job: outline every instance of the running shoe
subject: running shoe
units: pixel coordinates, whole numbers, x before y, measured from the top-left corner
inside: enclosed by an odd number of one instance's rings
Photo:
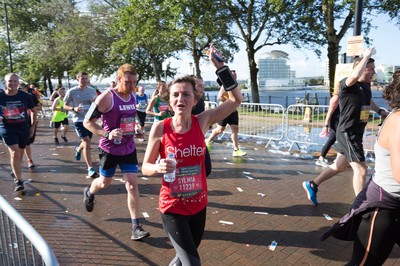
[[[317,166],[326,167],[328,167],[329,166],[328,161],[329,160],[325,159],[320,160],[322,159],[317,159],[315,163]]]
[[[79,146],[75,146],[75,159],[78,161],[80,161],[81,157],[81,151],[79,150]]]
[[[24,190],[24,184],[22,180],[19,180],[14,178],[15,187],[14,190],[15,192],[18,191]]]
[[[314,205],[318,205],[317,196],[318,189],[315,185],[314,188],[311,184],[311,181],[304,181],[302,184],[305,191],[307,195],[307,197],[311,202]]]
[[[98,176],[97,172],[96,171],[93,167],[92,167],[88,169],[88,176],[91,178],[97,178]]]
[[[31,169],[35,168],[35,165],[32,160],[28,160],[28,168]]]
[[[234,150],[232,156],[237,157],[239,157],[247,155],[247,153],[239,149],[238,150]]]
[[[211,152],[212,148],[211,142],[206,142],[206,145],[208,152]]]
[[[141,226],[137,226],[133,229],[132,230],[132,234],[131,239],[134,240],[139,240],[150,236],[150,233],[144,230],[143,230]]]
[[[59,143],[59,142],[58,138],[54,138],[54,141],[57,146]]]
[[[65,136],[61,136],[61,137],[66,144],[68,141],[66,137]]]
[[[84,198],[83,202],[86,210],[88,211],[86,212],[92,212],[94,208],[94,200],[95,196],[93,195],[92,194],[90,198],[88,195],[89,189],[90,189],[89,187],[85,187],[83,194],[84,194]]]

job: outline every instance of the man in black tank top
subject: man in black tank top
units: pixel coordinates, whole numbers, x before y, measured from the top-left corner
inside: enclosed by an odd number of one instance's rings
[[[374,61],[371,57],[375,52],[375,48],[368,48],[363,53],[363,58],[356,58],[353,64],[353,70],[350,76],[342,80],[340,84],[339,95],[339,106],[340,110],[339,123],[336,134],[337,142],[334,146],[338,153],[335,162],[327,167],[312,181],[307,181],[303,182],[303,187],[306,192],[308,199],[315,205],[319,204],[316,197],[319,185],[337,174],[346,170],[349,163],[353,170],[353,187],[356,195],[361,191],[364,185],[368,170],[366,165],[362,141],[365,127],[368,121],[370,109],[382,115],[388,115],[382,110],[371,100],[371,90],[370,85],[375,72],[375,66]]]

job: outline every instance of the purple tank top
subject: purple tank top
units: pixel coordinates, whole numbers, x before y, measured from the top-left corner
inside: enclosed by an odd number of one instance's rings
[[[103,129],[109,132],[116,128],[121,128],[124,133],[123,137],[120,144],[115,144],[113,140],[109,140],[103,137],[102,136],[99,142],[99,147],[108,153],[114,155],[126,155],[132,153],[136,148],[134,140],[135,127],[136,107],[136,103],[134,95],[130,93],[128,101],[121,98],[112,90],[108,90],[107,93],[111,93],[113,98],[112,103],[112,108],[107,113],[103,113],[101,117],[103,124]]]

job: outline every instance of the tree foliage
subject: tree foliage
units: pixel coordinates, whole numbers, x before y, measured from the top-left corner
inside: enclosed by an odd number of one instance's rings
[[[221,1],[220,5],[226,7],[233,19],[238,29],[238,34],[237,38],[245,42],[250,72],[250,79],[253,102],[260,103],[257,78],[258,70],[255,54],[265,47],[270,46],[284,44],[291,44],[296,47],[305,47],[322,42],[321,36],[312,34],[312,30],[305,26],[312,26],[317,32],[320,28],[319,17],[314,17],[312,13],[314,7],[302,1],[272,0],[263,1],[259,0],[232,0],[228,1]]]
[[[171,57],[177,58],[182,51],[188,51],[192,56],[197,76],[201,76],[200,64],[206,48],[212,41],[229,61],[238,48],[236,42],[241,41],[245,43],[247,53],[253,102],[259,102],[259,96],[257,79],[258,69],[255,55],[267,47],[289,44],[299,49],[313,50],[318,56],[325,47],[328,52],[331,86],[333,87],[334,72],[343,38],[354,23],[354,0],[291,1],[287,0],[208,0],[204,1],[186,0],[91,0],[89,6],[90,13],[77,10],[76,1],[70,0],[15,0],[7,2],[11,39],[12,55],[15,71],[21,74],[27,82],[36,82],[40,80],[62,79],[65,70],[72,76],[83,70],[98,76],[108,76],[116,71],[117,67],[124,63],[131,63],[137,67],[141,80],[162,79],[162,62]],[[369,43],[368,33],[371,28],[371,18],[377,14],[386,14],[400,26],[400,2],[396,0],[363,0],[363,34]],[[3,76],[9,71],[8,63],[8,45],[4,23],[0,32],[0,69]],[[175,76],[176,70],[168,67],[167,76]],[[4,21],[4,12],[0,12],[0,16]]]
[[[174,56],[174,54],[184,48],[182,38],[182,29],[177,28],[180,16],[178,2],[170,0],[166,1],[154,0],[131,0],[128,5],[118,9],[116,15],[116,21],[113,32],[116,41],[112,44],[113,50],[113,56],[117,55],[132,59],[132,53],[136,54],[140,59],[140,53],[145,52],[151,65],[153,69],[152,73],[146,71],[142,73],[143,77],[148,79],[153,77],[160,81],[162,70],[162,63],[166,58]],[[136,61],[134,65],[139,66],[144,62]]]
[[[186,50],[190,51],[194,64],[196,76],[201,77],[200,62],[201,58],[206,57],[205,50],[209,47],[210,43],[213,43],[223,55],[226,60],[233,59],[233,53],[238,51],[238,47],[233,36],[232,30],[232,20],[228,13],[223,9],[214,1],[203,1],[190,0],[181,3],[180,12],[182,15],[181,19],[179,23],[182,30],[182,35]],[[207,13],[203,11],[207,9]]]

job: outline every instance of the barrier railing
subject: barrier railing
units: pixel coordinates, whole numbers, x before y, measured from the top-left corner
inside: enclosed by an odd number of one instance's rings
[[[274,104],[264,104],[242,103],[238,109],[240,113],[239,118],[239,135],[259,139],[263,139],[268,140],[266,147],[268,146],[271,141],[278,141],[283,139],[285,130],[284,125],[285,110],[282,105]],[[214,102],[205,102],[211,108],[215,108],[218,104]],[[222,138],[224,134],[230,134],[231,132],[230,127],[227,127],[223,134],[218,137]]]
[[[59,266],[58,262],[52,250],[46,242],[36,230],[0,195],[0,265],[36,265]]]
[[[284,126],[284,122],[285,110],[282,105],[276,104],[264,104],[242,103],[238,109],[240,113],[239,118],[239,135],[244,136],[260,139],[264,139],[268,140],[266,147],[268,146],[271,141],[279,141],[283,139],[285,130]]]
[[[286,110],[286,116],[285,135],[287,139],[291,144],[289,151],[292,149],[295,144],[300,148],[299,144],[312,145],[324,145],[326,138],[319,137],[319,134],[323,128],[329,106],[325,105],[304,105],[300,104],[298,105],[290,105]]]
[[[300,104],[290,105],[285,109],[282,105],[276,104],[266,104],[242,103],[238,109],[239,113],[239,136],[267,140],[266,149],[272,141],[277,142],[286,139],[289,143],[289,152],[293,149],[295,145],[301,150],[301,145],[308,146],[323,146],[328,138],[321,138],[319,135],[325,123],[326,116],[329,106],[327,105],[308,105]],[[370,110],[370,120],[365,130],[363,142],[365,152],[373,151],[373,147],[375,142],[375,136],[378,129],[378,124],[381,123],[381,118],[374,112]],[[216,108],[217,103],[210,101],[205,101],[206,109]],[[230,126],[223,133],[218,136],[219,140],[223,138],[225,134],[231,134]],[[152,116],[147,116],[148,123],[152,123]]]

